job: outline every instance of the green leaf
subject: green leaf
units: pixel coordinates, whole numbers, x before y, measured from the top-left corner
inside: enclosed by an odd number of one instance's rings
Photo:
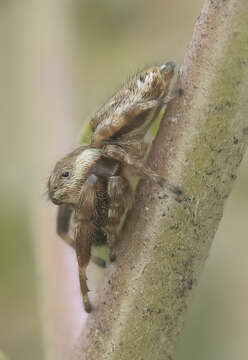
[[[156,119],[152,124],[149,130],[149,131],[152,135],[153,139],[155,137],[159,129],[160,123],[163,116],[165,112],[165,108],[162,108],[159,113]]]
[[[90,122],[88,122],[84,125],[83,129],[80,142],[82,144],[89,144],[91,140],[92,132],[91,125],[90,127]]]

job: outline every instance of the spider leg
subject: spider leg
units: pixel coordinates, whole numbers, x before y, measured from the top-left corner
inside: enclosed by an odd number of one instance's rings
[[[90,260],[91,246],[94,236],[94,227],[91,223],[81,222],[82,221],[76,223],[75,230],[76,251],[79,269],[79,274],[80,286],[83,298],[83,302],[85,311],[89,313],[92,309],[90,301],[88,295],[89,290],[87,286],[87,281],[86,270]]]
[[[110,145],[106,145],[102,151],[105,156],[115,159],[123,163],[132,167],[136,171],[138,175],[142,176],[146,176],[152,181],[161,186],[165,186],[168,190],[177,195],[181,195],[182,191],[179,187],[173,185],[168,183],[166,179],[161,176],[154,171],[143,163],[143,162],[126,152],[121,146],[108,144]]]
[[[60,237],[69,245],[74,249],[76,249],[76,243],[74,239],[69,234],[70,225],[71,217],[74,209],[67,204],[63,204],[59,206],[57,217],[57,232]],[[100,267],[104,268],[106,267],[106,263],[104,260],[97,256],[91,256],[91,258],[92,262],[93,262]]]
[[[132,192],[131,188],[127,179],[121,176],[109,176],[108,186],[109,206],[108,215],[108,219],[105,228],[108,234],[108,240],[107,240],[109,248],[109,252],[110,260],[114,261],[116,256],[115,253],[115,246],[117,239],[117,232],[116,230],[120,222],[121,218],[125,211],[131,207],[132,203]]]
[[[57,232],[60,237],[69,245],[75,249],[75,241],[71,237],[69,234],[70,223],[71,217],[73,210],[70,206],[66,204],[61,204],[58,209],[57,220]]]
[[[74,231],[74,236],[76,244],[76,251],[79,268],[79,273],[80,285],[83,298],[84,307],[87,312],[91,312],[91,305],[88,296],[88,292],[86,270],[90,260],[91,254],[91,247],[94,242],[98,243],[103,236],[101,225],[105,218],[106,204],[105,204],[107,193],[107,185],[105,180],[93,174],[91,174],[84,183],[79,195],[79,200],[75,210],[75,214],[74,218],[75,222]],[[105,194],[105,188],[106,190],[106,197]]]
[[[143,163],[140,159],[137,159],[124,149],[120,146],[110,144],[105,146],[103,150],[103,154],[108,157],[112,158],[132,167],[139,175],[144,175],[148,177],[153,181],[157,183],[159,183],[162,181],[162,177],[145,165]]]
[[[99,197],[102,193],[104,185],[99,177],[95,175],[91,174],[87,179],[84,184],[80,193],[78,207],[76,213],[77,218],[86,221],[93,221],[93,218],[95,218],[96,222],[100,224],[102,220],[102,214],[98,215],[97,209],[100,203],[104,205],[104,199],[99,201]],[[106,262],[98,256],[92,255],[91,259],[95,264],[101,267],[106,267]],[[103,235],[100,231],[97,233],[95,233],[95,237],[93,240],[94,243],[101,243]],[[99,228],[102,225],[98,224]]]

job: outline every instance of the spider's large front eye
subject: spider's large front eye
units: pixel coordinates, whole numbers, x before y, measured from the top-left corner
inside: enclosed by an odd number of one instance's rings
[[[63,172],[62,172],[61,176],[64,177],[68,177],[69,176],[69,172],[67,171]]]

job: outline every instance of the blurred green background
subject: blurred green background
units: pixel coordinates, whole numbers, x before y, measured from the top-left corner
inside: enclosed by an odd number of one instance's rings
[[[36,265],[39,254],[34,236],[35,228],[34,219],[39,219],[39,203],[46,201],[43,195],[51,165],[55,158],[62,155],[58,150],[56,155],[51,153],[52,162],[39,163],[39,153],[52,151],[47,144],[52,139],[59,142],[64,126],[59,126],[59,117],[55,110],[65,106],[66,95],[61,96],[61,87],[65,87],[69,98],[67,109],[69,114],[67,127],[71,129],[68,138],[68,148],[79,141],[82,125],[104,100],[132,73],[148,64],[174,60],[181,63],[197,17],[203,4],[203,0],[157,0],[153,1],[129,0],[101,0],[47,1],[42,2],[2,0],[0,4],[0,37],[1,45],[0,62],[1,146],[0,158],[2,163],[0,217],[1,232],[0,259],[0,348],[9,360],[44,359],[46,342],[42,338],[43,328],[39,308],[40,302],[40,275]],[[247,194],[248,168],[246,157],[242,164],[231,196],[226,205],[225,212],[200,283],[195,293],[193,304],[188,315],[185,332],[178,351],[177,359],[244,360],[248,358],[248,317],[247,256],[248,250],[247,221],[248,209]],[[49,95],[41,104],[33,101],[33,88],[44,86],[44,75]],[[45,47],[50,40],[56,47]],[[56,63],[49,65],[56,52]],[[51,102],[44,111],[48,97]],[[67,80],[61,82],[61,73]],[[41,180],[39,167],[43,167]],[[56,126],[52,122],[57,115]],[[49,88],[50,74],[53,79]],[[40,132],[40,120],[43,126]],[[48,68],[43,68],[44,62]],[[38,90],[36,101],[40,94]],[[39,113],[37,117],[31,115]]]

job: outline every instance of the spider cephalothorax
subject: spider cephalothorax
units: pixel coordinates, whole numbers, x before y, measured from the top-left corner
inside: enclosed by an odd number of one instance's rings
[[[167,184],[166,181],[144,164],[146,149],[144,137],[151,124],[157,116],[161,108],[171,99],[168,94],[171,79],[173,75],[175,64],[171,62],[164,65],[151,67],[136,75],[104,104],[93,116],[90,123],[93,133],[90,145],[82,145],[59,161],[56,165],[49,179],[48,188],[50,198],[56,205],[60,205],[57,226],[59,235],[76,250],[79,267],[80,282],[85,310],[90,313],[91,306],[88,296],[86,269],[90,259],[91,245],[108,241],[111,261],[115,258],[115,244],[117,240],[117,229],[123,214],[132,204],[132,191],[124,171],[126,167],[132,168],[140,176],[144,175],[159,184],[163,183],[172,191],[178,193],[178,189]],[[69,235],[70,215],[74,213],[74,235],[72,239]]]

